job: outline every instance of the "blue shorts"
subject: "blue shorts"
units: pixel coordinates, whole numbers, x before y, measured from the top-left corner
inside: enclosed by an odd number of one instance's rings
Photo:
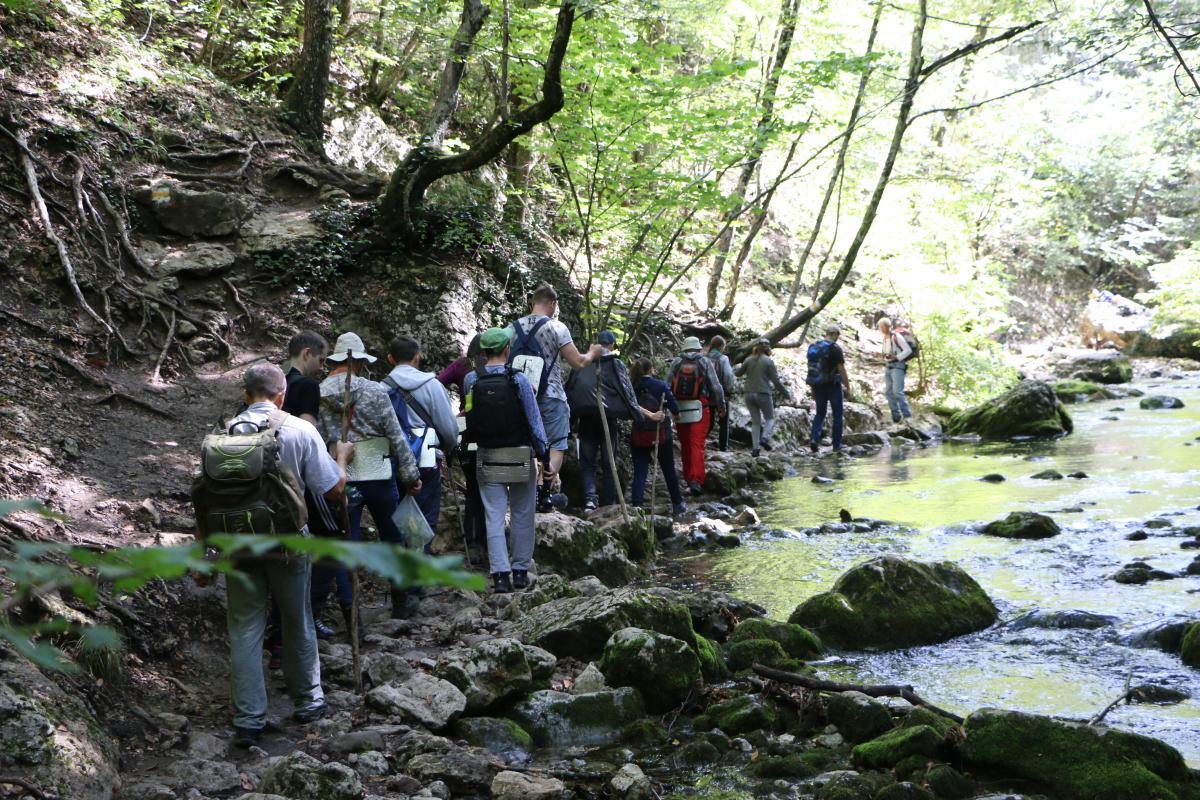
[[[568,450],[568,441],[570,430],[570,409],[566,400],[552,397],[538,398],[538,405],[550,450],[564,451]]]

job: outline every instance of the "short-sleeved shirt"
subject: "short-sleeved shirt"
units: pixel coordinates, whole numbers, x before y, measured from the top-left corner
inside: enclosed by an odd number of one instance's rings
[[[551,319],[541,327],[535,337],[547,361],[554,361],[554,367],[550,370],[545,391],[545,397],[567,400],[562,375],[563,360],[559,356],[561,349],[567,345],[573,343],[572,335],[564,323],[555,319]],[[531,314],[517,320],[515,324],[520,325],[526,334],[544,316]]]
[[[335,460],[329,455],[319,434],[312,424],[291,414],[280,427],[278,436],[281,461],[290,468],[303,488],[316,496],[321,496],[336,486],[342,477],[341,469]],[[263,401],[251,405],[231,420],[228,427],[232,428],[240,422],[252,422],[264,428],[269,424],[269,416],[276,407],[271,403]]]
[[[320,408],[320,386],[318,381],[301,373],[298,369],[292,367],[286,375],[287,389],[282,410],[294,415],[310,414],[314,419],[318,419]]]

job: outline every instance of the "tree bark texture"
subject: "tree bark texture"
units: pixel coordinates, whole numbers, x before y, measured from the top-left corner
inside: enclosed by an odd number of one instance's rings
[[[320,145],[324,138],[324,109],[327,92],[334,31],[332,20],[332,0],[304,0],[304,32],[301,56],[293,83],[284,100],[285,111],[304,137]]]

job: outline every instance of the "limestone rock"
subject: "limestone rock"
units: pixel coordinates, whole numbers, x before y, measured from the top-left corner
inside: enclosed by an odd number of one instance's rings
[[[1078,350],[1069,352],[1055,366],[1056,373],[1063,377],[1078,381],[1092,382],[1098,384],[1118,384],[1130,382],[1132,375],[1132,366],[1128,357],[1115,350]]]
[[[577,694],[589,693],[609,688],[604,675],[594,662],[589,662],[585,667],[576,677],[571,687],[571,692]]]
[[[323,763],[310,755],[301,751],[296,751],[273,762],[264,773],[258,788],[263,793],[281,794],[285,796],[311,798],[315,800],[358,800],[364,792],[358,775],[353,769],[337,762]]]
[[[507,638],[497,638],[483,641],[468,650],[444,656],[435,668],[435,674],[455,685],[466,696],[466,710],[471,713],[483,712],[528,691],[532,685],[533,678],[526,651],[520,642]]]
[[[982,528],[982,533],[992,536],[1019,539],[1041,539],[1053,537],[1061,533],[1061,529],[1053,519],[1045,515],[1033,512],[1012,512],[1003,519],[989,523]]]
[[[536,744],[543,746],[594,745],[612,743],[618,740],[624,727],[643,716],[642,702],[636,690],[625,688],[575,695],[549,690],[537,691],[515,706],[510,715],[526,730],[530,732]]]
[[[985,439],[1006,439],[1019,436],[1059,436],[1073,431],[1073,422],[1055,393],[1048,385],[1042,382],[1026,380],[1003,394],[971,409],[955,414],[946,425],[946,434],[952,436],[976,434]]]
[[[194,788],[202,792],[211,793],[227,792],[241,786],[238,767],[229,762],[200,759],[183,759],[173,763],[170,769],[177,785],[184,789]]]
[[[594,575],[608,585],[616,586],[628,583],[639,572],[639,568],[630,558],[624,547],[607,532],[601,530],[590,521],[555,512],[537,515],[535,558],[539,566],[571,578]]]
[[[687,607],[696,633],[718,642],[725,642],[735,628],[731,619],[740,620],[764,616],[767,610],[759,605],[715,590],[699,588],[682,591],[661,587],[654,587],[647,590],[651,593]]]
[[[226,272],[234,266],[236,259],[235,253],[223,244],[208,242],[191,242],[182,247],[165,248],[154,242],[145,242],[139,249],[141,256],[163,277],[175,276],[208,277]]]
[[[663,713],[681,704],[700,679],[700,662],[692,647],[683,641],[657,632],[631,627],[617,631],[606,643],[600,667],[608,683],[613,686],[629,686],[639,690],[644,698],[647,711],[654,714]]]
[[[649,780],[641,768],[635,764],[630,763],[622,766],[609,782],[609,789],[612,797],[616,800],[646,800],[653,796],[653,790]]]
[[[230,192],[190,189],[175,181],[161,181],[134,193],[137,200],[149,206],[156,221],[166,230],[183,236],[194,237],[222,237],[234,234],[250,214],[252,204],[242,195]]]
[[[565,788],[563,782],[556,778],[508,771],[504,771],[497,774],[491,785],[491,792],[494,800],[558,800],[562,797]]]
[[[442,750],[422,753],[410,759],[405,767],[408,773],[427,784],[440,780],[455,794],[478,795],[487,790],[499,768],[487,752],[474,748],[450,747]]]
[[[442,730],[466,710],[466,696],[456,687],[447,681],[425,673],[416,673],[410,679],[397,683],[388,683],[371,690],[366,697],[368,704],[385,713],[424,725],[432,730]]]
[[[373,686],[380,686],[386,683],[396,681],[404,681],[413,676],[414,670],[404,658],[393,653],[383,652],[369,652],[362,655],[363,670]]]
[[[998,612],[987,594],[965,571],[951,562],[917,562],[894,556],[882,556],[856,566],[839,577],[830,591],[816,595],[797,607],[788,621],[810,628],[829,644],[848,649],[895,649],[935,643],[988,627],[996,620]]]
[[[509,764],[525,762],[529,760],[533,745],[532,736],[511,719],[484,717],[472,717],[459,720],[453,727],[455,735],[474,746],[482,748],[502,758]]]
[[[859,692],[842,692],[829,695],[826,701],[827,712],[829,720],[838,730],[846,740],[855,743],[865,742],[877,738],[895,727],[895,723],[885,705],[866,695]]]
[[[321,236],[321,231],[313,221],[308,211],[301,210],[292,211],[267,211],[253,217],[243,225],[239,235],[239,250],[251,255],[262,254],[296,249],[312,243]]]

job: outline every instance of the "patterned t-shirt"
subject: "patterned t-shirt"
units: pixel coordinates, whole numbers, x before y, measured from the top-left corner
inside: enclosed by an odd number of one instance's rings
[[[563,347],[573,342],[573,337],[564,323],[555,319],[550,319],[538,332],[535,337],[548,363],[554,362],[548,376],[545,397],[567,401],[563,380],[563,360],[559,354]],[[520,325],[526,334],[544,315],[531,314],[517,320],[515,324]]]

